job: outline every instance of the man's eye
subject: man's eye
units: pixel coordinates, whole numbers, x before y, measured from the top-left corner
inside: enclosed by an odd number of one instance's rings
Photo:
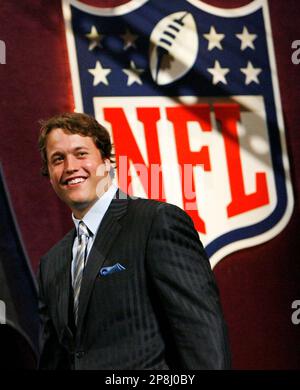
[[[78,156],[80,157],[84,156],[88,154],[87,152],[78,152]]]
[[[52,160],[54,164],[61,162],[63,160],[63,156],[58,156],[56,157]]]

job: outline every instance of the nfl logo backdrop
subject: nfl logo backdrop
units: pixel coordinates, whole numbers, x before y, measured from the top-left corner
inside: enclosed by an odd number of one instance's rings
[[[272,37],[267,1],[257,0],[244,7],[226,10],[210,6],[198,0],[136,0],[111,9],[93,7],[76,0],[62,0],[76,110],[93,115],[111,131],[117,159],[117,181],[123,190],[133,195],[163,200],[177,205],[186,210],[193,220],[213,265],[233,251],[262,243],[278,234],[286,225],[292,212],[293,202]]]

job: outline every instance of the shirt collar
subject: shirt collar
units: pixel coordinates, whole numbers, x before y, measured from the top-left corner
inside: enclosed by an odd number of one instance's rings
[[[72,218],[76,228],[76,232],[78,232],[78,226],[80,221],[82,220],[88,228],[91,233],[95,236],[102,220],[111,202],[114,197],[117,190],[118,189],[116,185],[112,183],[108,189],[96,202],[82,219],[77,219],[72,213]]]

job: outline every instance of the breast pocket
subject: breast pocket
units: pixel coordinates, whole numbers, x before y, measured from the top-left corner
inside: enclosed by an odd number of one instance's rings
[[[104,276],[98,273],[92,294],[92,299],[91,310],[97,310],[100,314],[104,322],[108,322],[113,319],[119,318],[117,319],[125,318],[132,308],[131,302],[136,290],[136,280],[131,269],[126,268],[125,270],[108,273]],[[92,314],[96,316],[96,312]]]

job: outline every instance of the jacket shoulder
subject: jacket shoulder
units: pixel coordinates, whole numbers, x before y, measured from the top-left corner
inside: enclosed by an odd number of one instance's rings
[[[131,198],[131,208],[135,211],[141,213],[145,213],[150,212],[154,213],[162,211],[166,211],[172,213],[177,213],[185,215],[189,218],[188,214],[182,209],[179,207],[170,203],[155,200],[142,198]]]
[[[137,214],[137,215],[147,217],[155,214],[162,208],[168,207],[170,204],[163,202],[155,200],[142,198],[131,198],[130,201],[129,212]]]
[[[132,198],[130,202],[129,211],[130,217],[134,217],[141,223],[145,224],[147,221],[151,223],[151,221],[157,220],[159,221],[166,218],[171,221],[180,220],[185,221],[185,223],[191,224],[194,226],[193,222],[189,215],[185,211],[179,207],[170,203],[154,200],[142,198]]]

